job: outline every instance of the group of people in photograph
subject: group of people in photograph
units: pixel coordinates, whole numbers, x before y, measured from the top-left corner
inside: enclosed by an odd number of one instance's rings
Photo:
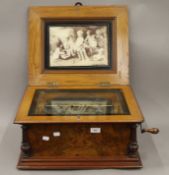
[[[63,31],[62,29],[63,35],[61,36],[57,36],[57,32],[53,32],[53,35],[51,35],[51,38],[54,34],[55,38],[54,40],[53,38],[53,42],[50,42],[50,56],[54,59],[61,59],[63,60],[74,59],[74,61],[81,61],[88,60],[92,61],[96,60],[98,61],[103,59],[106,49],[106,36],[105,27],[89,28],[82,27],[80,28],[73,27],[65,28],[63,26]],[[64,34],[65,31],[65,36]]]

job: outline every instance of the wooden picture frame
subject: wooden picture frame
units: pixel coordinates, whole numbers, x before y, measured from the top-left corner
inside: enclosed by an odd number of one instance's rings
[[[123,6],[89,6],[81,6],[73,7],[68,7],[31,7],[29,10],[29,85],[56,86],[64,87],[65,86],[79,86],[84,84],[87,86],[96,86],[100,85],[108,84],[112,85],[117,84],[125,85],[129,84],[128,57],[128,13],[127,9]],[[45,23],[51,21],[103,21],[105,20],[111,21],[112,25],[112,43],[111,48],[112,52],[111,59],[111,66],[107,69],[104,68],[100,69],[71,69],[67,70],[63,69],[49,69],[51,70],[45,68],[45,56],[44,52],[45,44]]]

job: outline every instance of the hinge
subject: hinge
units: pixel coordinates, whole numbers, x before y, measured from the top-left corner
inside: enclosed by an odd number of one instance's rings
[[[98,85],[98,86],[103,87],[108,87],[113,85],[109,82],[100,82]]]
[[[54,87],[59,86],[59,83],[55,82],[47,82],[47,86]]]

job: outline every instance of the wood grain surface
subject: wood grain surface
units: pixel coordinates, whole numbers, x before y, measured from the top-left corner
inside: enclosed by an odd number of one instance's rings
[[[132,157],[128,150],[131,142],[131,136],[135,133],[132,133],[131,126],[133,125],[125,124],[32,124],[34,125],[29,125],[29,129],[27,131],[27,141],[31,147],[31,153],[29,157],[24,157],[22,154],[20,160],[18,164],[18,168],[23,169],[66,169],[105,168],[110,168],[114,167],[118,168],[138,168],[142,167],[138,153],[134,153]],[[89,128],[100,128],[102,132],[98,133],[91,133]],[[56,137],[52,136],[54,132],[60,132],[60,136]],[[44,136],[49,137],[49,141],[45,141],[41,138]]]
[[[29,10],[29,59],[29,85],[34,86],[39,85],[48,86],[51,82],[56,84],[59,86],[81,86],[79,85],[88,86],[96,86],[102,82],[107,82],[112,85],[116,84],[120,84],[124,85],[129,84],[129,76],[128,39],[128,12],[126,6],[86,6],[68,7],[31,7]],[[113,25],[112,29],[114,38],[112,46],[113,54],[112,60],[116,67],[116,71],[112,70],[108,71],[104,70],[97,71],[91,70],[83,71],[85,70],[75,70],[48,71],[44,69],[44,22],[51,19],[54,20],[92,20],[103,20],[105,19],[112,20]]]

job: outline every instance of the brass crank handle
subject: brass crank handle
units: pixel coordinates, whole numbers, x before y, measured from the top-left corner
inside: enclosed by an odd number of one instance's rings
[[[159,129],[157,128],[151,128],[147,129],[141,129],[141,133],[143,133],[147,132],[153,134],[158,134],[159,133]]]

